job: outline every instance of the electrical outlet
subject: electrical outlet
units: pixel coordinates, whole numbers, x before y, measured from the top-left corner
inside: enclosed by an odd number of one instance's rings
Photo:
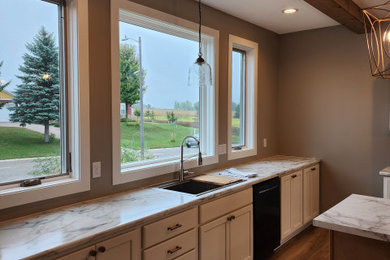
[[[268,145],[268,143],[267,138],[264,138],[263,141],[263,146],[265,149]]]
[[[93,162],[92,165],[92,178],[97,178],[101,177],[101,162],[99,161],[97,162]]]

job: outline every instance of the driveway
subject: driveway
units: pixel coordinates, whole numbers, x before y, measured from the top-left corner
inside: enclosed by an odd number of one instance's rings
[[[43,125],[33,124],[28,124],[24,127],[21,127],[20,124],[21,123],[4,122],[0,122],[0,127],[19,127],[29,129],[29,130],[37,132],[44,134],[44,127]],[[49,126],[49,131],[50,133],[55,135],[55,137],[59,139],[60,137],[60,129],[59,127]]]

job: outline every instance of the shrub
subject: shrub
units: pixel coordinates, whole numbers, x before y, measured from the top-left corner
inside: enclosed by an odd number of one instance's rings
[[[35,176],[43,176],[56,174],[60,174],[61,172],[61,158],[58,156],[55,157],[52,157],[38,158],[33,161],[34,163],[33,169],[34,170],[29,173]]]
[[[55,141],[56,137],[55,134],[51,133],[49,136],[49,142],[51,142]]]
[[[125,163],[129,162],[140,161],[141,159],[140,151],[130,150],[132,149],[121,148],[121,163]],[[144,153],[144,160],[151,159],[152,159],[155,157],[146,151]]]

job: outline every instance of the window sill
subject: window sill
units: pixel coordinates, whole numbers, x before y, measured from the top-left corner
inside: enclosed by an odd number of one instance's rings
[[[34,186],[28,187],[21,187],[17,184],[10,185],[6,186],[0,188],[0,209],[2,209],[25,204],[67,195],[80,192],[86,191],[90,189],[89,178],[87,181],[86,179],[82,180],[74,178],[67,176],[58,177],[46,180],[42,180],[42,184]]]
[[[121,168],[121,172],[113,175],[113,185],[116,185],[130,182],[149,178],[161,175],[166,174],[177,172],[180,170],[180,166],[179,159],[173,159],[168,161],[152,164],[137,166],[130,167],[122,169]],[[186,169],[205,166],[218,163],[218,155],[208,156],[203,157],[203,162],[202,166],[197,166],[197,159],[190,159],[184,162],[184,168]]]
[[[257,149],[252,147],[243,147],[242,149],[238,150],[230,149],[228,152],[228,160],[233,160],[237,159],[244,158],[257,155]]]

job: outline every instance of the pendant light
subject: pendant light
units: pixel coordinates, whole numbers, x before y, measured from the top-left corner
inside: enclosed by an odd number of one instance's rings
[[[211,69],[210,65],[206,62],[202,56],[203,55],[202,50],[202,42],[201,27],[202,19],[201,4],[201,0],[198,1],[199,23],[199,50],[198,57],[193,65],[190,67],[189,72],[188,82],[189,86],[197,86],[201,88],[204,88],[212,85],[212,76]]]
[[[386,79],[390,79],[390,1],[385,2],[387,3],[363,9],[365,30],[367,44],[369,55],[369,59],[371,70],[373,76],[382,78]]]

